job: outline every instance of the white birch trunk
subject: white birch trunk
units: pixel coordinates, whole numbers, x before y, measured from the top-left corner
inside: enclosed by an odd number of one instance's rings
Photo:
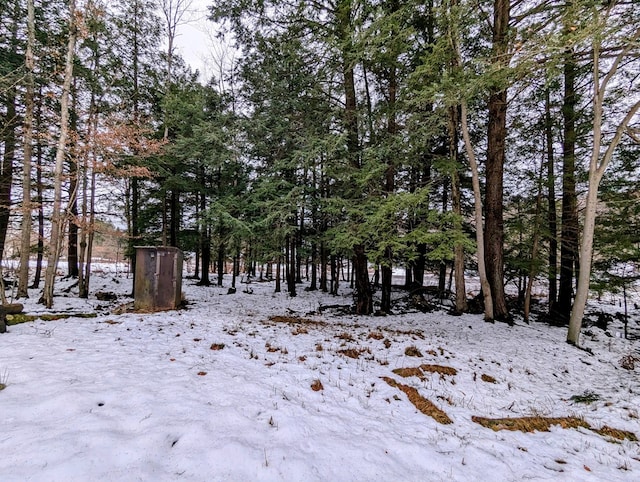
[[[640,109],[640,100],[633,104],[618,126],[614,135],[601,158],[603,112],[603,108],[607,86],[624,60],[634,47],[640,37],[640,28],[629,40],[629,44],[619,52],[612,63],[609,70],[601,81],[600,76],[600,44],[595,39],[593,51],[593,83],[594,87],[593,104],[593,144],[589,170],[588,190],[585,213],[582,241],[580,245],[580,257],[581,263],[576,294],[571,314],[567,338],[568,343],[579,346],[579,337],[588,296],[590,282],[593,247],[598,198],[598,191],[600,183],[617,147],[629,125]]]

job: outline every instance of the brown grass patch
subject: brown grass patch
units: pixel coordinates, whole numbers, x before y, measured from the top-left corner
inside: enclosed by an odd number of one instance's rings
[[[317,321],[306,318],[295,316],[270,316],[269,320],[276,323],[296,324],[300,324],[312,326],[319,326],[326,325],[326,323],[321,321]]]
[[[590,425],[581,418],[573,417],[561,417],[557,418],[531,417],[499,418],[495,419],[473,416],[471,420],[494,431],[505,430],[531,432],[537,431],[548,432],[552,425],[558,425],[562,428],[577,428],[581,427],[590,429]]]
[[[481,377],[482,381],[489,383],[493,383],[493,384],[497,383],[496,379],[495,378],[491,376],[486,374],[482,374]]]
[[[111,320],[106,320],[101,323],[103,323],[112,325],[121,324],[122,322]]]
[[[320,391],[324,389],[323,385],[319,379],[315,379],[311,385],[311,389],[314,391]]]
[[[449,375],[453,376],[457,375],[457,371],[455,368],[446,366],[427,364],[423,364],[419,366],[424,372],[437,373],[443,375]]]
[[[618,440],[624,440],[626,439],[633,442],[637,442],[639,440],[633,432],[616,429],[609,427],[605,425],[600,429],[593,429],[593,431],[601,435],[610,437],[614,438]]]
[[[433,418],[433,419],[442,424],[449,424],[453,423],[446,413],[440,409],[427,399],[421,396],[418,391],[414,388],[397,382],[393,379],[388,377],[381,377],[385,382],[391,386],[397,388],[407,395],[411,403],[422,413]]]
[[[585,420],[575,417],[560,417],[556,418],[534,417],[523,417],[491,419],[483,417],[472,416],[472,420],[481,425],[494,431],[505,430],[528,432],[540,431],[549,432],[551,425],[557,425],[564,429],[575,428],[586,428],[600,435],[613,438],[619,440],[626,440],[637,442],[638,438],[633,432],[621,430],[605,426],[600,429],[594,429]]]
[[[220,343],[215,343],[210,346],[211,351],[212,350],[217,351],[224,349],[225,345],[226,344]]]
[[[404,368],[399,368],[392,370],[393,373],[400,376],[404,378],[415,376],[421,379],[424,379],[424,374],[420,368],[416,367],[408,367]]]
[[[346,341],[353,342],[355,341],[352,335],[346,332],[344,332],[340,334],[335,336],[337,338]]]
[[[341,354],[350,358],[357,359],[364,353],[368,352],[370,351],[366,348],[360,349],[349,348],[351,349],[346,349],[338,350],[337,353]]]
[[[415,346],[410,346],[405,349],[405,354],[406,356],[419,357],[423,357],[423,356],[419,349]]]
[[[368,339],[382,340],[384,337],[384,335],[380,332],[372,332],[368,334]]]
[[[207,375],[207,372],[201,371],[196,374],[199,376],[203,376]]]

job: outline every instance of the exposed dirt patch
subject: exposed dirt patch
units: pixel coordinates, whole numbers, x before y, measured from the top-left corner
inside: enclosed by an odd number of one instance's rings
[[[314,391],[321,391],[324,389],[323,385],[319,379],[315,379],[311,385],[311,389]]]
[[[429,400],[421,396],[415,388],[402,384],[389,377],[381,377],[385,382],[391,386],[397,388],[407,395],[411,403],[422,413],[433,418],[433,419],[442,424],[451,424],[453,422],[448,415]]]
[[[223,343],[215,343],[210,346],[211,351],[212,350],[217,351],[221,350],[225,348],[225,344]]]

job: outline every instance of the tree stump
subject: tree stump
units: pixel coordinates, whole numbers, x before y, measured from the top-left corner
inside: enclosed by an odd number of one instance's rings
[[[6,333],[6,313],[3,307],[0,307],[0,334],[2,333]]]

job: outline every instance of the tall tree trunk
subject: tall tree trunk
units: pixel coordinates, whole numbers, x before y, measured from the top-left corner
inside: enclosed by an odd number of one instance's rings
[[[449,136],[449,155],[454,165],[451,172],[452,208],[455,217],[454,228],[456,232],[462,233],[462,211],[461,194],[460,177],[458,169],[459,159],[458,145],[459,141],[458,127],[459,125],[459,106],[452,106],[449,110],[449,120],[448,124]],[[455,313],[460,314],[466,312],[468,308],[466,294],[464,248],[461,243],[456,243],[454,247],[454,267],[455,289]]]
[[[355,285],[355,297],[356,305],[355,310],[357,314],[371,314],[373,311],[373,299],[371,295],[371,290],[368,272],[368,263],[364,247],[365,246],[357,245],[353,257],[353,273]]]
[[[380,312],[384,313],[391,313],[392,269],[393,271],[393,253],[391,247],[386,247],[383,261],[381,265],[382,283]],[[389,70],[388,87],[388,111],[387,132],[390,142],[394,143],[398,130],[396,114],[396,102],[398,86],[396,69],[393,65]],[[387,160],[387,164],[385,173],[384,192],[387,197],[392,196],[395,189],[395,178],[396,170],[395,161],[391,155]],[[396,2],[392,2],[391,13],[395,12],[398,7]],[[367,284],[369,284],[368,277],[368,269],[367,272]],[[386,233],[389,235],[395,235],[395,233]],[[354,271],[357,265],[354,262]],[[358,275],[362,276],[362,272]]]
[[[576,94],[575,90],[576,70],[575,57],[573,51],[567,51],[565,55],[564,70],[564,95],[562,111],[563,117],[563,174],[562,219],[560,249],[560,276],[558,298],[552,312],[554,324],[564,325],[568,323],[571,311],[573,298],[574,272],[577,272],[579,260],[578,256],[579,230],[576,189],[575,164],[576,132],[575,128],[576,112]]]
[[[38,235],[36,253],[36,264],[33,282],[30,287],[33,289],[39,288],[42,271],[42,263],[44,255],[44,200],[42,176],[42,169],[43,149],[42,145],[39,141],[36,146],[37,150],[36,163],[36,198],[38,226]],[[36,119],[38,131],[42,124],[41,107],[39,102]],[[38,96],[41,97],[41,89]]]
[[[548,88],[545,91],[545,126],[546,142],[547,164],[547,194],[548,212],[547,216],[549,249],[548,256],[549,271],[548,272],[548,305],[550,312],[555,305],[557,298],[557,252],[558,248],[557,231],[557,211],[555,188],[555,166],[553,146],[553,123],[551,115],[550,95]]]
[[[28,34],[25,58],[26,75],[25,114],[23,128],[24,132],[23,153],[23,180],[22,184],[23,198],[21,230],[20,266],[19,270],[17,298],[28,298],[29,265],[31,249],[32,219],[31,185],[33,142],[34,96],[34,60],[33,49],[35,42],[35,23],[34,4],[33,0],[27,0],[27,26]]]
[[[524,304],[524,318],[525,322],[529,322],[530,307],[531,303],[532,287],[537,275],[537,260],[540,235],[540,215],[543,193],[542,189],[545,163],[544,159],[541,163],[538,178],[538,192],[536,197],[536,201],[533,238],[532,243],[528,280],[525,291]]]
[[[1,130],[3,136],[4,146],[4,155],[2,161],[0,176],[0,262],[4,257],[4,251],[10,216],[11,195],[14,171],[14,167],[16,144],[17,115],[16,106],[17,89],[13,81],[4,94],[5,100],[5,124]],[[16,57],[18,54],[18,30],[20,15],[20,3],[15,1],[13,7],[13,18],[11,24],[11,37],[9,41],[11,51],[9,57]]]
[[[281,291],[281,272],[282,256],[278,254],[276,267],[275,288],[275,293],[280,293]]]
[[[353,32],[352,18],[353,12],[352,0],[338,0],[336,7],[337,34],[341,43],[343,84],[345,99],[344,119],[347,141],[347,148],[350,164],[355,169],[360,169],[361,165],[360,158],[359,137],[357,113],[357,99],[356,95],[352,38]],[[357,314],[368,315],[372,313],[373,305],[373,294],[368,279],[368,265],[365,247],[361,243],[353,246],[354,258],[359,260],[354,265],[354,275],[356,279],[355,305]]]
[[[180,225],[179,192],[174,188],[171,192],[170,199],[171,218],[170,227],[170,246],[178,247],[178,240]]]
[[[201,242],[200,250],[201,254],[200,258],[201,264],[201,273],[199,285],[208,286],[211,284],[209,274],[211,262],[211,239],[210,230],[208,223],[202,222],[200,226]],[[206,191],[207,181],[207,177],[203,166],[201,166],[200,171],[201,182],[203,189],[200,195],[200,212],[204,219],[207,208],[207,196]]]
[[[320,290],[326,293],[328,290],[327,267],[328,269],[328,254],[324,242],[321,242],[320,247]]]
[[[75,15],[75,0],[69,0],[69,21],[70,25],[65,65],[65,70],[61,96],[61,107],[60,132],[56,152],[56,158],[54,174],[54,194],[51,227],[50,250],[45,276],[45,283],[40,301],[48,308],[52,308],[54,286],[61,245],[62,233],[65,223],[64,214],[62,210],[62,180],[69,126],[69,98],[73,74],[74,58],[77,29]]]
[[[608,85],[614,77],[621,64],[626,60],[632,48],[640,38],[640,28],[637,28],[633,36],[629,39],[627,44],[609,64],[609,70],[601,80],[600,69],[600,37],[596,35],[593,41],[593,84],[594,88],[593,99],[593,144],[589,168],[588,189],[586,202],[582,240],[580,247],[580,266],[576,296],[570,318],[567,339],[568,343],[578,346],[581,327],[588,296],[590,282],[594,235],[597,210],[599,186],[607,168],[613,157],[615,151],[623,136],[628,130],[628,126],[640,110],[640,100],[636,101],[629,109],[627,113],[617,126],[616,131],[605,150],[602,145],[603,137],[604,103]],[[613,83],[621,80],[616,77]]]
[[[295,233],[292,235],[288,235],[286,239],[286,267],[285,265],[286,272],[287,287],[290,298],[297,296],[296,287],[296,238]]]
[[[495,320],[507,320],[509,316],[504,289],[504,267],[503,182],[505,155],[507,100],[507,89],[500,86],[490,89],[488,108],[488,126],[486,172],[485,203],[485,257],[488,281],[491,289]],[[493,59],[497,64],[504,66],[508,65],[509,40],[508,35],[510,7],[510,0],[494,0],[493,47]]]
[[[218,247],[217,266],[217,286],[223,286],[223,278],[225,270],[225,259],[226,255],[225,250],[225,244],[220,238]]]
[[[78,258],[78,236],[79,232],[78,219],[78,205],[77,201],[78,193],[79,166],[77,160],[77,147],[75,139],[73,137],[69,150],[68,162],[69,166],[68,172],[69,194],[69,199],[67,205],[68,230],[67,237],[67,276],[77,278],[79,273]],[[77,85],[74,77],[70,93],[72,100],[70,112],[70,128],[71,132],[77,132],[78,128],[77,97]]]
[[[484,304],[484,317],[486,321],[494,321],[494,316],[493,300],[490,286],[488,281],[485,263],[483,217],[482,200],[479,177],[478,166],[474,149],[472,145],[468,124],[467,104],[466,99],[462,99],[460,106],[460,126],[463,139],[472,174],[472,182],[474,197],[474,215],[476,227],[477,260],[478,266],[478,272]],[[458,37],[459,33],[451,28],[448,30],[450,44],[455,56],[455,62],[457,66],[460,62],[461,56]]]
[[[84,264],[84,281],[82,290],[80,290],[80,298],[88,298],[91,276],[92,257],[95,234],[95,215],[96,211],[95,207],[96,187],[96,172],[95,168],[97,163],[94,157],[91,168],[91,180],[89,190],[89,214],[87,231],[86,254],[86,260]],[[96,126],[97,128],[97,117],[96,119]]]
[[[472,181],[474,196],[474,208],[476,228],[477,259],[478,265],[478,275],[479,275],[484,304],[484,317],[486,321],[494,321],[493,301],[491,289],[488,280],[485,264],[483,217],[482,214],[482,202],[477,161],[471,142],[467,121],[467,110],[466,101],[463,100],[461,104],[461,129],[472,174]]]

